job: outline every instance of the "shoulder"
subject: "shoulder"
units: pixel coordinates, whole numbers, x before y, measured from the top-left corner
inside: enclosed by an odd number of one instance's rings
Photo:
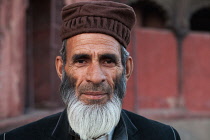
[[[59,118],[61,113],[57,113],[57,114],[52,115],[39,120],[28,124],[15,129],[5,133],[1,135],[0,136],[0,140],[4,140],[3,138],[5,137],[5,140],[14,140],[12,139],[22,140],[26,140],[28,139],[33,140],[40,139],[40,136],[46,139],[47,139],[48,135],[49,137],[54,128]]]
[[[144,128],[153,128],[157,127],[160,128],[158,127],[166,128],[169,126],[167,125],[166,125],[157,121],[152,120],[139,115],[129,111],[125,110],[123,110],[123,111],[132,122],[136,127],[143,127],[144,125]]]
[[[157,140],[161,139],[162,140],[180,140],[179,134],[178,133],[174,128],[169,125],[164,124],[160,122],[149,119],[131,112],[124,110],[123,111],[128,118],[129,118],[131,122],[138,130],[138,131],[144,139],[152,139],[156,138]]]

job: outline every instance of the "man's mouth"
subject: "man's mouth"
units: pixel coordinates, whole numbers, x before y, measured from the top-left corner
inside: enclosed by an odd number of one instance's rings
[[[99,100],[105,98],[108,94],[109,93],[97,92],[87,92],[83,93],[80,95],[84,97],[82,98],[85,98],[91,100]]]

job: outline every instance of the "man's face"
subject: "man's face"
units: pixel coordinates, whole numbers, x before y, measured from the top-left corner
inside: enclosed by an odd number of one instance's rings
[[[75,93],[78,99],[87,105],[92,104],[104,104],[113,97],[114,91],[116,85],[115,84],[117,79],[122,76],[123,71],[123,67],[121,62],[121,58],[120,45],[113,37],[107,35],[101,34],[91,33],[86,34],[81,34],[73,37],[67,40],[66,52],[66,63],[64,69],[68,77],[72,77],[75,81]]]

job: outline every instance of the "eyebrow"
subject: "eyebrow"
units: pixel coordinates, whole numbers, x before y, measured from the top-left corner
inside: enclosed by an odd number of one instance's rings
[[[99,57],[100,60],[106,59],[110,59],[116,62],[117,62],[118,59],[116,55],[115,54],[111,54],[107,53],[108,54],[101,54]]]
[[[86,54],[82,54],[84,53],[80,54],[75,54],[72,56],[72,60],[75,61],[79,59],[86,59],[90,58],[90,55]]]

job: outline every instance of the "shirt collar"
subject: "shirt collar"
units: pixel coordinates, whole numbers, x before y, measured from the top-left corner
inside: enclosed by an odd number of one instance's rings
[[[67,113],[66,108],[61,114],[51,134],[51,136],[55,138],[55,139],[62,140],[60,139],[65,140],[71,140],[71,136],[70,136],[68,131],[69,129],[69,125],[67,117]]]
[[[98,138],[95,140],[112,140],[112,137],[114,132],[114,128],[106,135]]]

